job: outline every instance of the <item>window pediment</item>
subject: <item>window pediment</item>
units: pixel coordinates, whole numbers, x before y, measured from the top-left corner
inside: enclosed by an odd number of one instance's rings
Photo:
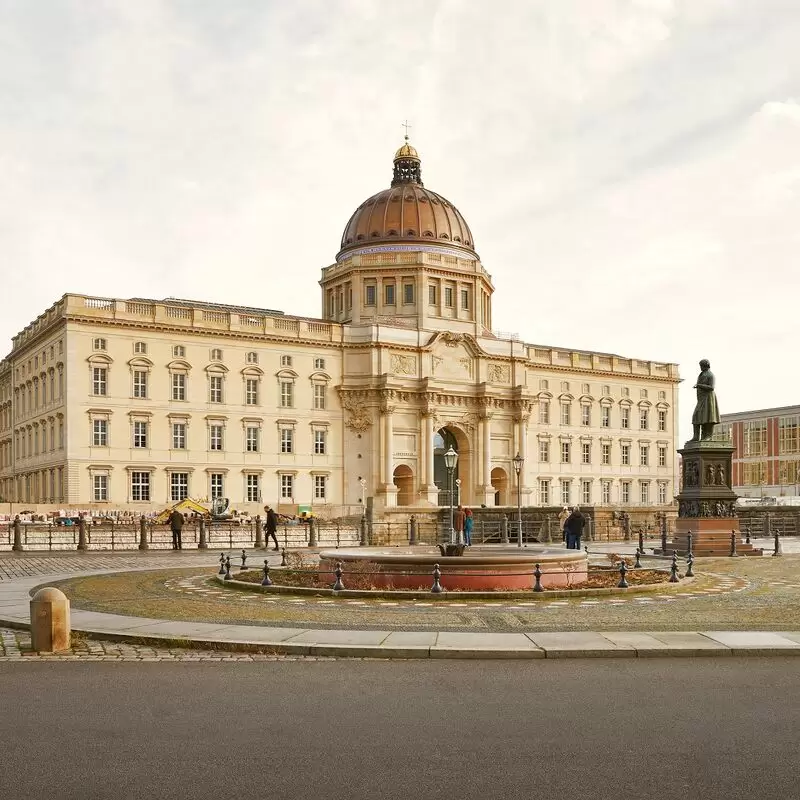
[[[186,371],[191,370],[192,366],[186,360],[182,359],[175,359],[167,364],[167,368],[171,371]]]
[[[544,390],[546,391],[540,391],[535,397],[540,401],[547,401],[552,400],[553,396],[551,392]]]
[[[575,397],[571,394],[569,392],[560,394],[558,398],[560,402],[564,403],[568,403],[574,401]]]
[[[670,407],[668,403],[664,401],[660,401],[656,404],[656,408],[659,410],[666,410]]]
[[[637,405],[641,408],[647,408],[652,407],[652,403],[648,400],[647,399],[643,399],[639,401]]]
[[[579,398],[579,402],[583,405],[591,405],[596,400],[590,395],[583,395]]]
[[[207,373],[217,373],[215,374],[225,373],[229,372],[228,368],[223,364],[219,362],[215,362],[207,365],[204,369]]]
[[[628,398],[624,398],[619,401],[619,405],[622,406],[630,408],[632,405],[632,401]]]
[[[154,366],[154,362],[148,358],[141,356],[136,356],[127,361],[128,365],[132,368],[145,368],[149,369]]]
[[[330,382],[333,378],[326,372],[321,370],[317,370],[312,373],[309,377],[312,382]]]
[[[108,354],[100,352],[96,352],[98,353],[93,353],[85,359],[91,364],[99,364],[108,365],[113,364],[113,360]]]
[[[246,377],[262,377],[265,373],[260,367],[250,364],[241,369],[241,374]]]
[[[296,380],[300,375],[292,369],[285,368],[280,370],[275,374],[279,380]]]

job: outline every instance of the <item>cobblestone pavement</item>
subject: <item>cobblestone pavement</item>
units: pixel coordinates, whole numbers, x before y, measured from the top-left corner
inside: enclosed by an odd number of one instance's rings
[[[62,653],[47,655],[39,655],[31,649],[30,632],[0,627],[0,662],[40,661],[123,662],[248,662],[273,661],[320,661],[335,660],[334,657],[239,653],[223,650],[217,651],[186,648],[166,648],[84,638],[73,633],[71,650]]]

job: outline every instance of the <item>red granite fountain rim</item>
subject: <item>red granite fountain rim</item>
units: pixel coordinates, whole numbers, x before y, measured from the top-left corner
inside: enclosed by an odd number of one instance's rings
[[[324,550],[319,553],[320,561],[367,561],[379,564],[410,564],[450,566],[490,566],[530,564],[569,563],[577,562],[585,565],[589,559],[584,551],[574,551],[526,548],[520,553],[506,552],[484,555],[442,556],[436,549],[416,547],[412,550],[403,548],[383,548],[366,547],[355,549],[342,549]]]

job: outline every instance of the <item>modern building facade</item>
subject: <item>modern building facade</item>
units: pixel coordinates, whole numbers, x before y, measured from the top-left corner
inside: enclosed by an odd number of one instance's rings
[[[418,152],[406,142],[395,154],[391,186],[362,202],[346,225],[335,263],[321,270],[322,318],[308,319],[263,309],[180,300],[116,299],[66,294],[13,339],[12,351],[0,364],[0,496],[10,502],[145,510],[185,498],[229,497],[235,507],[255,512],[268,502],[286,507],[313,506],[317,512],[359,504],[372,495],[379,510],[433,508],[448,501],[443,454],[451,445],[459,454],[455,477],[462,503],[492,506],[516,503],[515,454],[523,458],[519,487],[523,504],[664,505],[676,494],[677,365],[528,343],[492,330],[492,279],[479,258],[470,229],[455,205],[423,186]]]
[[[735,447],[733,462],[733,487],[742,497],[800,496],[800,405],[726,414],[721,416],[721,436],[732,441]]]

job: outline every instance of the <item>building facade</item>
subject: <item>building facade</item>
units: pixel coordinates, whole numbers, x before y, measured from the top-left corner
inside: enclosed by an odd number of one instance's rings
[[[67,294],[14,338],[12,351],[0,364],[0,494],[6,502],[151,510],[188,496],[203,500],[227,496],[235,507],[254,512],[268,502],[285,507],[312,506],[317,513],[360,504],[370,495],[382,510],[432,508],[448,502],[448,478],[442,454],[452,446],[459,456],[454,478],[461,503],[491,506],[517,503],[516,453],[523,459],[518,488],[523,504],[666,505],[677,491],[676,433],[678,366],[528,343],[492,330],[492,280],[477,254],[470,229],[455,205],[423,186],[418,152],[406,142],[395,154],[391,186],[362,202],[346,225],[336,263],[321,270],[322,318],[308,319],[263,309],[178,300],[114,299]]]
[[[731,441],[735,447],[733,462],[733,487],[742,497],[800,496],[800,406],[783,407],[721,415],[721,436]]]

